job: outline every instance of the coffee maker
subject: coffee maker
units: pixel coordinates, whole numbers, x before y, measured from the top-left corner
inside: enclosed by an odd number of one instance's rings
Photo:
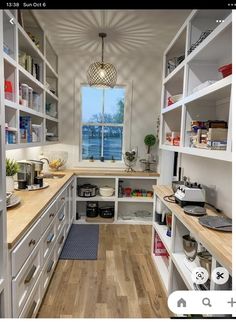
[[[22,161],[17,161],[19,168],[19,170],[17,174],[18,188],[19,189],[26,189],[28,185],[33,185],[34,183],[35,166],[33,162],[25,160],[20,160]]]
[[[26,189],[28,185],[29,186],[36,185],[36,184],[40,187],[44,186],[43,185],[43,178],[40,174],[42,170],[43,166],[43,162],[42,161],[32,160],[23,160],[21,161],[17,161],[17,162],[19,166],[19,170],[17,174],[18,188],[19,189]]]

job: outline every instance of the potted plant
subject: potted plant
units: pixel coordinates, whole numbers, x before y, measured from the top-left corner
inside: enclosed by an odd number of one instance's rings
[[[144,142],[147,147],[147,154],[151,154],[150,153],[151,146],[155,145],[156,141],[156,137],[152,134],[149,134],[145,136],[144,141]]]
[[[11,160],[7,158],[6,161],[6,192],[13,192],[14,190],[14,180],[13,176],[19,171],[19,166],[16,161],[12,160]]]

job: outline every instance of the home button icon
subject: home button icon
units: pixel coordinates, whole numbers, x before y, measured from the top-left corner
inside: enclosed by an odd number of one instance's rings
[[[177,302],[177,307],[181,307],[185,308],[187,306],[186,301],[182,298],[180,298]]]

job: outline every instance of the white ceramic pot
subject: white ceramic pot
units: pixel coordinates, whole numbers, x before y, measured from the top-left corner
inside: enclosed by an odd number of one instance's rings
[[[99,190],[100,195],[104,197],[108,197],[112,196],[114,192],[114,188],[107,186],[103,186],[105,187],[100,187]]]
[[[6,176],[6,192],[10,192],[9,193],[14,191],[14,180],[13,176]]]

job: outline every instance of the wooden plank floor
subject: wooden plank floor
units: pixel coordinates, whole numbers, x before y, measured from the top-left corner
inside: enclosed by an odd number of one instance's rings
[[[167,308],[167,300],[163,291],[150,255],[151,244],[151,226],[139,225],[100,225],[98,259],[93,261],[71,260],[59,260],[58,264],[38,314],[38,318],[144,318],[169,317],[170,314]]]

